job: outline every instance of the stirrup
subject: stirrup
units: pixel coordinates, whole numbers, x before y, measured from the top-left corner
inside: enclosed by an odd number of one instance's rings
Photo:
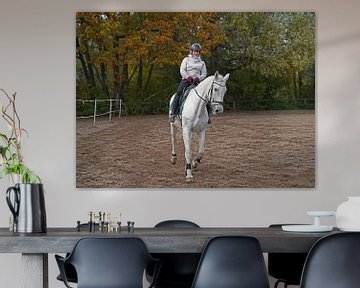
[[[208,123],[209,124],[213,123],[212,122],[211,118],[209,116]]]
[[[170,117],[170,122],[173,123],[175,122],[175,117],[176,115],[175,114],[171,114]]]

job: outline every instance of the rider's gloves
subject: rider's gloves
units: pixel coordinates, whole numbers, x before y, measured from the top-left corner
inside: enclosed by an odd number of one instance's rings
[[[194,82],[194,78],[190,76],[189,77],[188,76],[186,80],[189,84],[193,84]]]

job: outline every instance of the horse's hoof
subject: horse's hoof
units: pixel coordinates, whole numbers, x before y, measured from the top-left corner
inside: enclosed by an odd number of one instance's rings
[[[186,182],[192,182],[194,179],[191,169],[187,169],[186,172]]]
[[[193,170],[197,170],[198,167],[202,158],[203,153],[199,153],[198,157],[196,157],[196,158],[192,160],[192,168]]]
[[[177,160],[177,155],[176,154],[172,154],[171,157],[171,162],[173,165],[176,164]]]

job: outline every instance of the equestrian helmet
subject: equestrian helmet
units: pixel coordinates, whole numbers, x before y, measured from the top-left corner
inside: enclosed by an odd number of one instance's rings
[[[197,51],[201,52],[202,48],[200,44],[198,43],[194,43],[192,44],[190,49],[192,50],[190,51]]]

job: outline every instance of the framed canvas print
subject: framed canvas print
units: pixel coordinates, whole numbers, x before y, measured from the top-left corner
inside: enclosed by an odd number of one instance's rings
[[[76,187],[81,188],[315,188],[315,13],[310,12],[94,12],[78,12],[76,16]]]

